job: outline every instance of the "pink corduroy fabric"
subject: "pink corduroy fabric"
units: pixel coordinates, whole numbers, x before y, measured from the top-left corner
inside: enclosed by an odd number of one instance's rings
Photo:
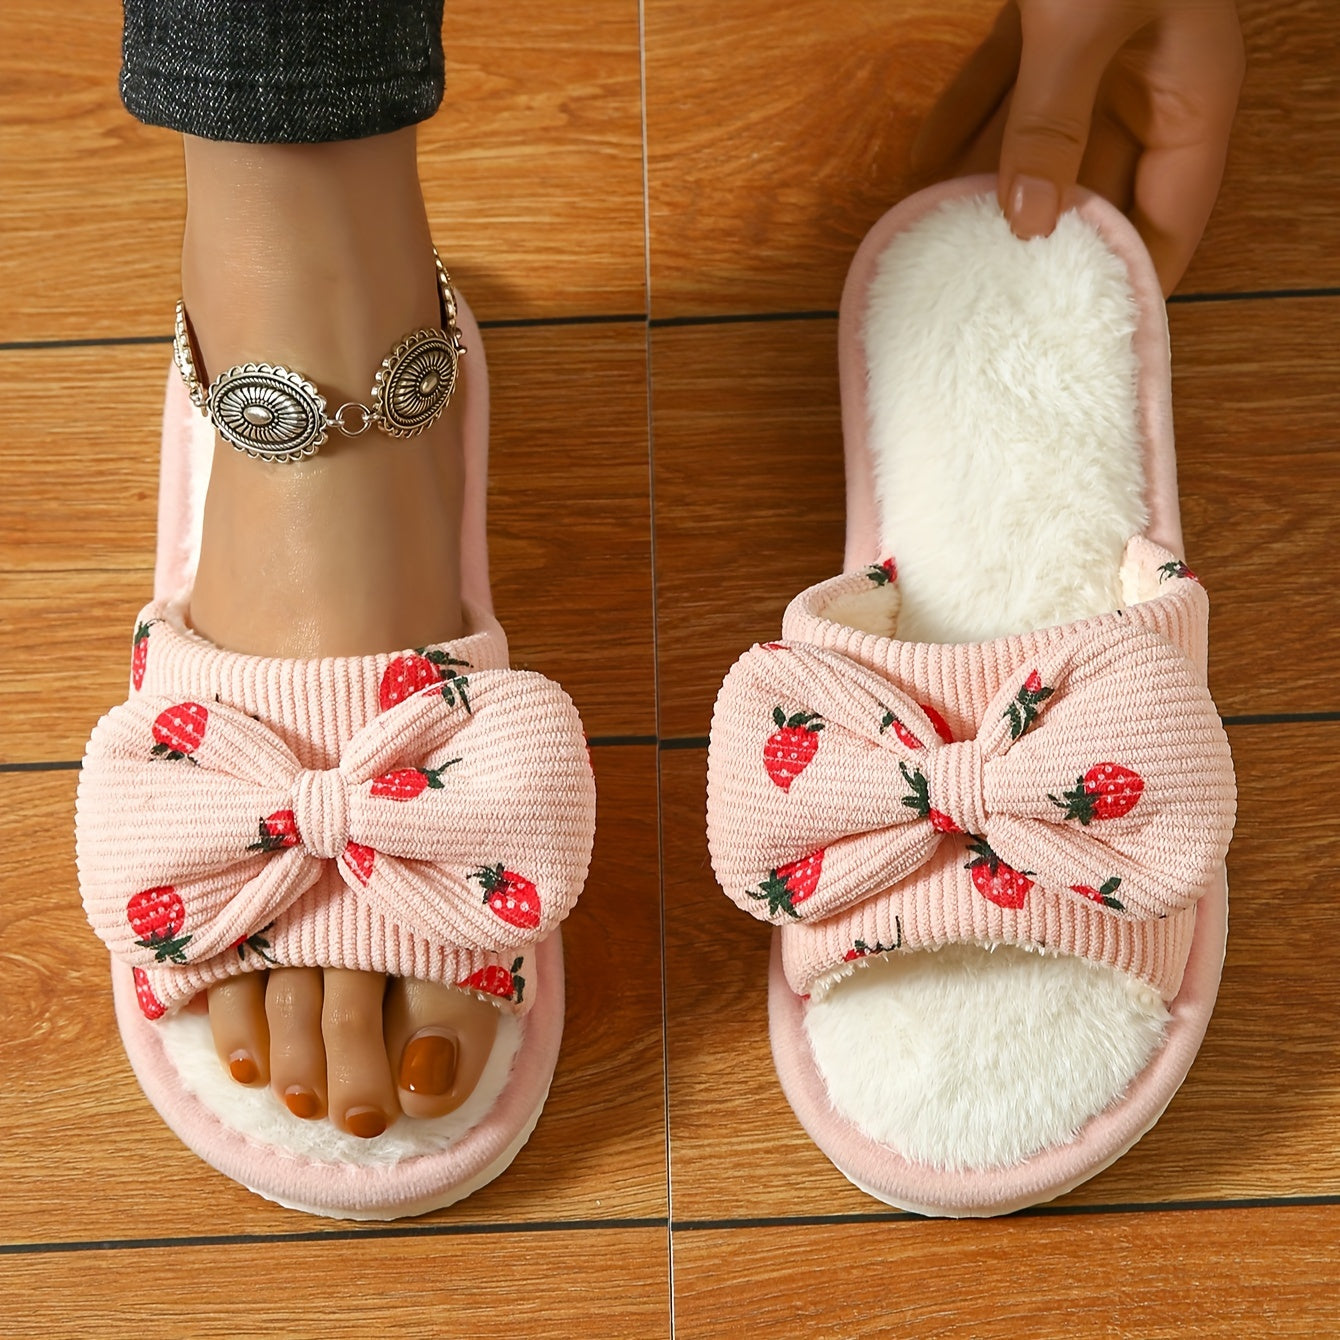
[[[708,828],[714,868],[727,894],[753,915],[780,925],[787,981],[798,994],[819,994],[867,954],[961,942],[1042,947],[1124,969],[1171,999],[1179,987],[1193,931],[1196,900],[1221,868],[1233,827],[1236,796],[1229,745],[1204,682],[1206,594],[1167,551],[1137,538],[1126,551],[1127,585],[1149,597],[1111,614],[982,644],[913,644],[860,632],[824,617],[832,603],[871,587],[866,573],[848,574],[801,593],[786,612],[782,641],[753,648],[730,671],[717,702],[709,753]]]
[[[225,652],[188,631],[169,602],[147,606],[137,621],[131,698],[97,724],[86,753],[75,813],[81,895],[91,923],[112,952],[135,969],[141,1008],[152,1018],[221,979],[274,964],[358,969],[474,988],[524,1013],[525,966],[533,946],[550,935],[577,900],[588,869],[594,830],[594,785],[580,719],[563,689],[538,674],[509,670],[505,637],[491,616],[475,612],[470,636],[416,651],[302,661]]]

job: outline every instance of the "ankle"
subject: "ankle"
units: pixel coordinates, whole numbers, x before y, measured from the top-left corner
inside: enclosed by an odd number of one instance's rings
[[[366,399],[370,377],[394,344],[411,330],[440,324],[432,246],[416,169],[413,130],[367,140],[315,145],[245,145],[186,139],[189,206],[183,248],[183,293],[207,377],[236,364],[261,361],[284,364],[312,380],[333,403]]]

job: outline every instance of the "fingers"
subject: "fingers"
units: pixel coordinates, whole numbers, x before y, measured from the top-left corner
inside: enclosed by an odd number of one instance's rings
[[[1152,256],[1165,296],[1177,286],[1206,227],[1222,180],[1232,124],[1245,71],[1243,43],[1235,6],[1228,0],[1217,3],[1180,11],[1163,27],[1147,79],[1144,123],[1134,126],[1146,148],[1136,168],[1134,198],[1129,214]]]
[[[1001,9],[991,32],[971,56],[929,112],[911,149],[911,167],[919,172],[946,168],[961,156],[991,118],[1013,84],[1019,64],[1021,41],[1019,10],[1012,0]]]
[[[1129,214],[1152,258],[1165,298],[1174,290],[1188,266],[1210,216],[1222,177],[1227,138],[1222,145],[1207,144],[1148,151],[1140,158],[1135,179],[1135,202]]]
[[[1015,234],[1025,239],[1051,233],[1069,191],[1076,184],[1087,143],[1099,85],[1112,57],[1140,25],[1142,5],[1077,5],[1070,0],[1041,0],[1023,6],[1021,14],[1022,43],[1018,76],[1001,149],[999,200]]]
[[[1079,184],[1105,198],[1124,213],[1129,213],[1133,202],[1135,175],[1142,148],[1130,132],[1103,108],[1100,94],[1100,106],[1095,115],[1079,174]]]

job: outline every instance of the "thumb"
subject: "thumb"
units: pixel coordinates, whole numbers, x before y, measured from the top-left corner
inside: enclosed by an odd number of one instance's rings
[[[1054,228],[1066,196],[1077,180],[1100,82],[1111,59],[1138,25],[1138,21],[1120,22],[1134,6],[1078,4],[1045,0],[1041,3],[1021,5],[1022,41],[1019,72],[1003,137],[998,186],[1000,204],[1015,234],[1022,238],[1049,235]]]

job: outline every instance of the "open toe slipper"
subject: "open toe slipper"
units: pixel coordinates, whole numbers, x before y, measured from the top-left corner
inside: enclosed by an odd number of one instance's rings
[[[1227,895],[1224,862],[1236,809],[1228,742],[1206,686],[1207,596],[1182,557],[1172,433],[1166,317],[1157,279],[1137,234],[1115,209],[1085,192],[1049,238],[1018,242],[999,212],[992,177],[932,187],[891,210],[868,235],[852,265],[841,304],[839,344],[848,498],[846,574],[802,592],[786,610],[780,639],[752,647],[727,675],[714,714],[709,755],[708,830],[714,868],[727,895],[774,930],[768,1006],[774,1059],[785,1094],[811,1138],[849,1180],[885,1203],[926,1215],[1001,1214],[1063,1194],[1123,1155],[1161,1116],[1193,1061],[1213,1007],[1225,950]]]
[[[165,409],[155,599],[136,620],[129,700],[99,721],[86,753],[76,804],[80,888],[91,923],[112,953],[115,1008],[127,1055],[148,1098],[176,1134],[201,1158],[243,1185],[289,1208],[349,1219],[389,1219],[442,1208],[485,1184],[507,1167],[533,1130],[549,1090],[562,1034],[564,995],[560,922],[575,902],[586,876],[594,831],[594,786],[579,717],[565,693],[540,675],[509,670],[506,639],[491,611],[485,542],[488,403],[479,331],[463,304],[457,315],[469,351],[461,370],[466,476],[462,537],[462,597],[468,631],[454,642],[376,655],[305,660],[260,657],[221,650],[190,631],[185,618],[196,565],[214,435],[173,373]],[[273,965],[331,966],[411,977],[468,989],[496,1005],[502,1015],[485,1072],[464,1105],[442,1119],[398,1121],[372,1140],[345,1135],[328,1121],[299,1121],[270,1092],[235,1085],[217,1061],[206,1017],[180,1007],[211,983]]]

